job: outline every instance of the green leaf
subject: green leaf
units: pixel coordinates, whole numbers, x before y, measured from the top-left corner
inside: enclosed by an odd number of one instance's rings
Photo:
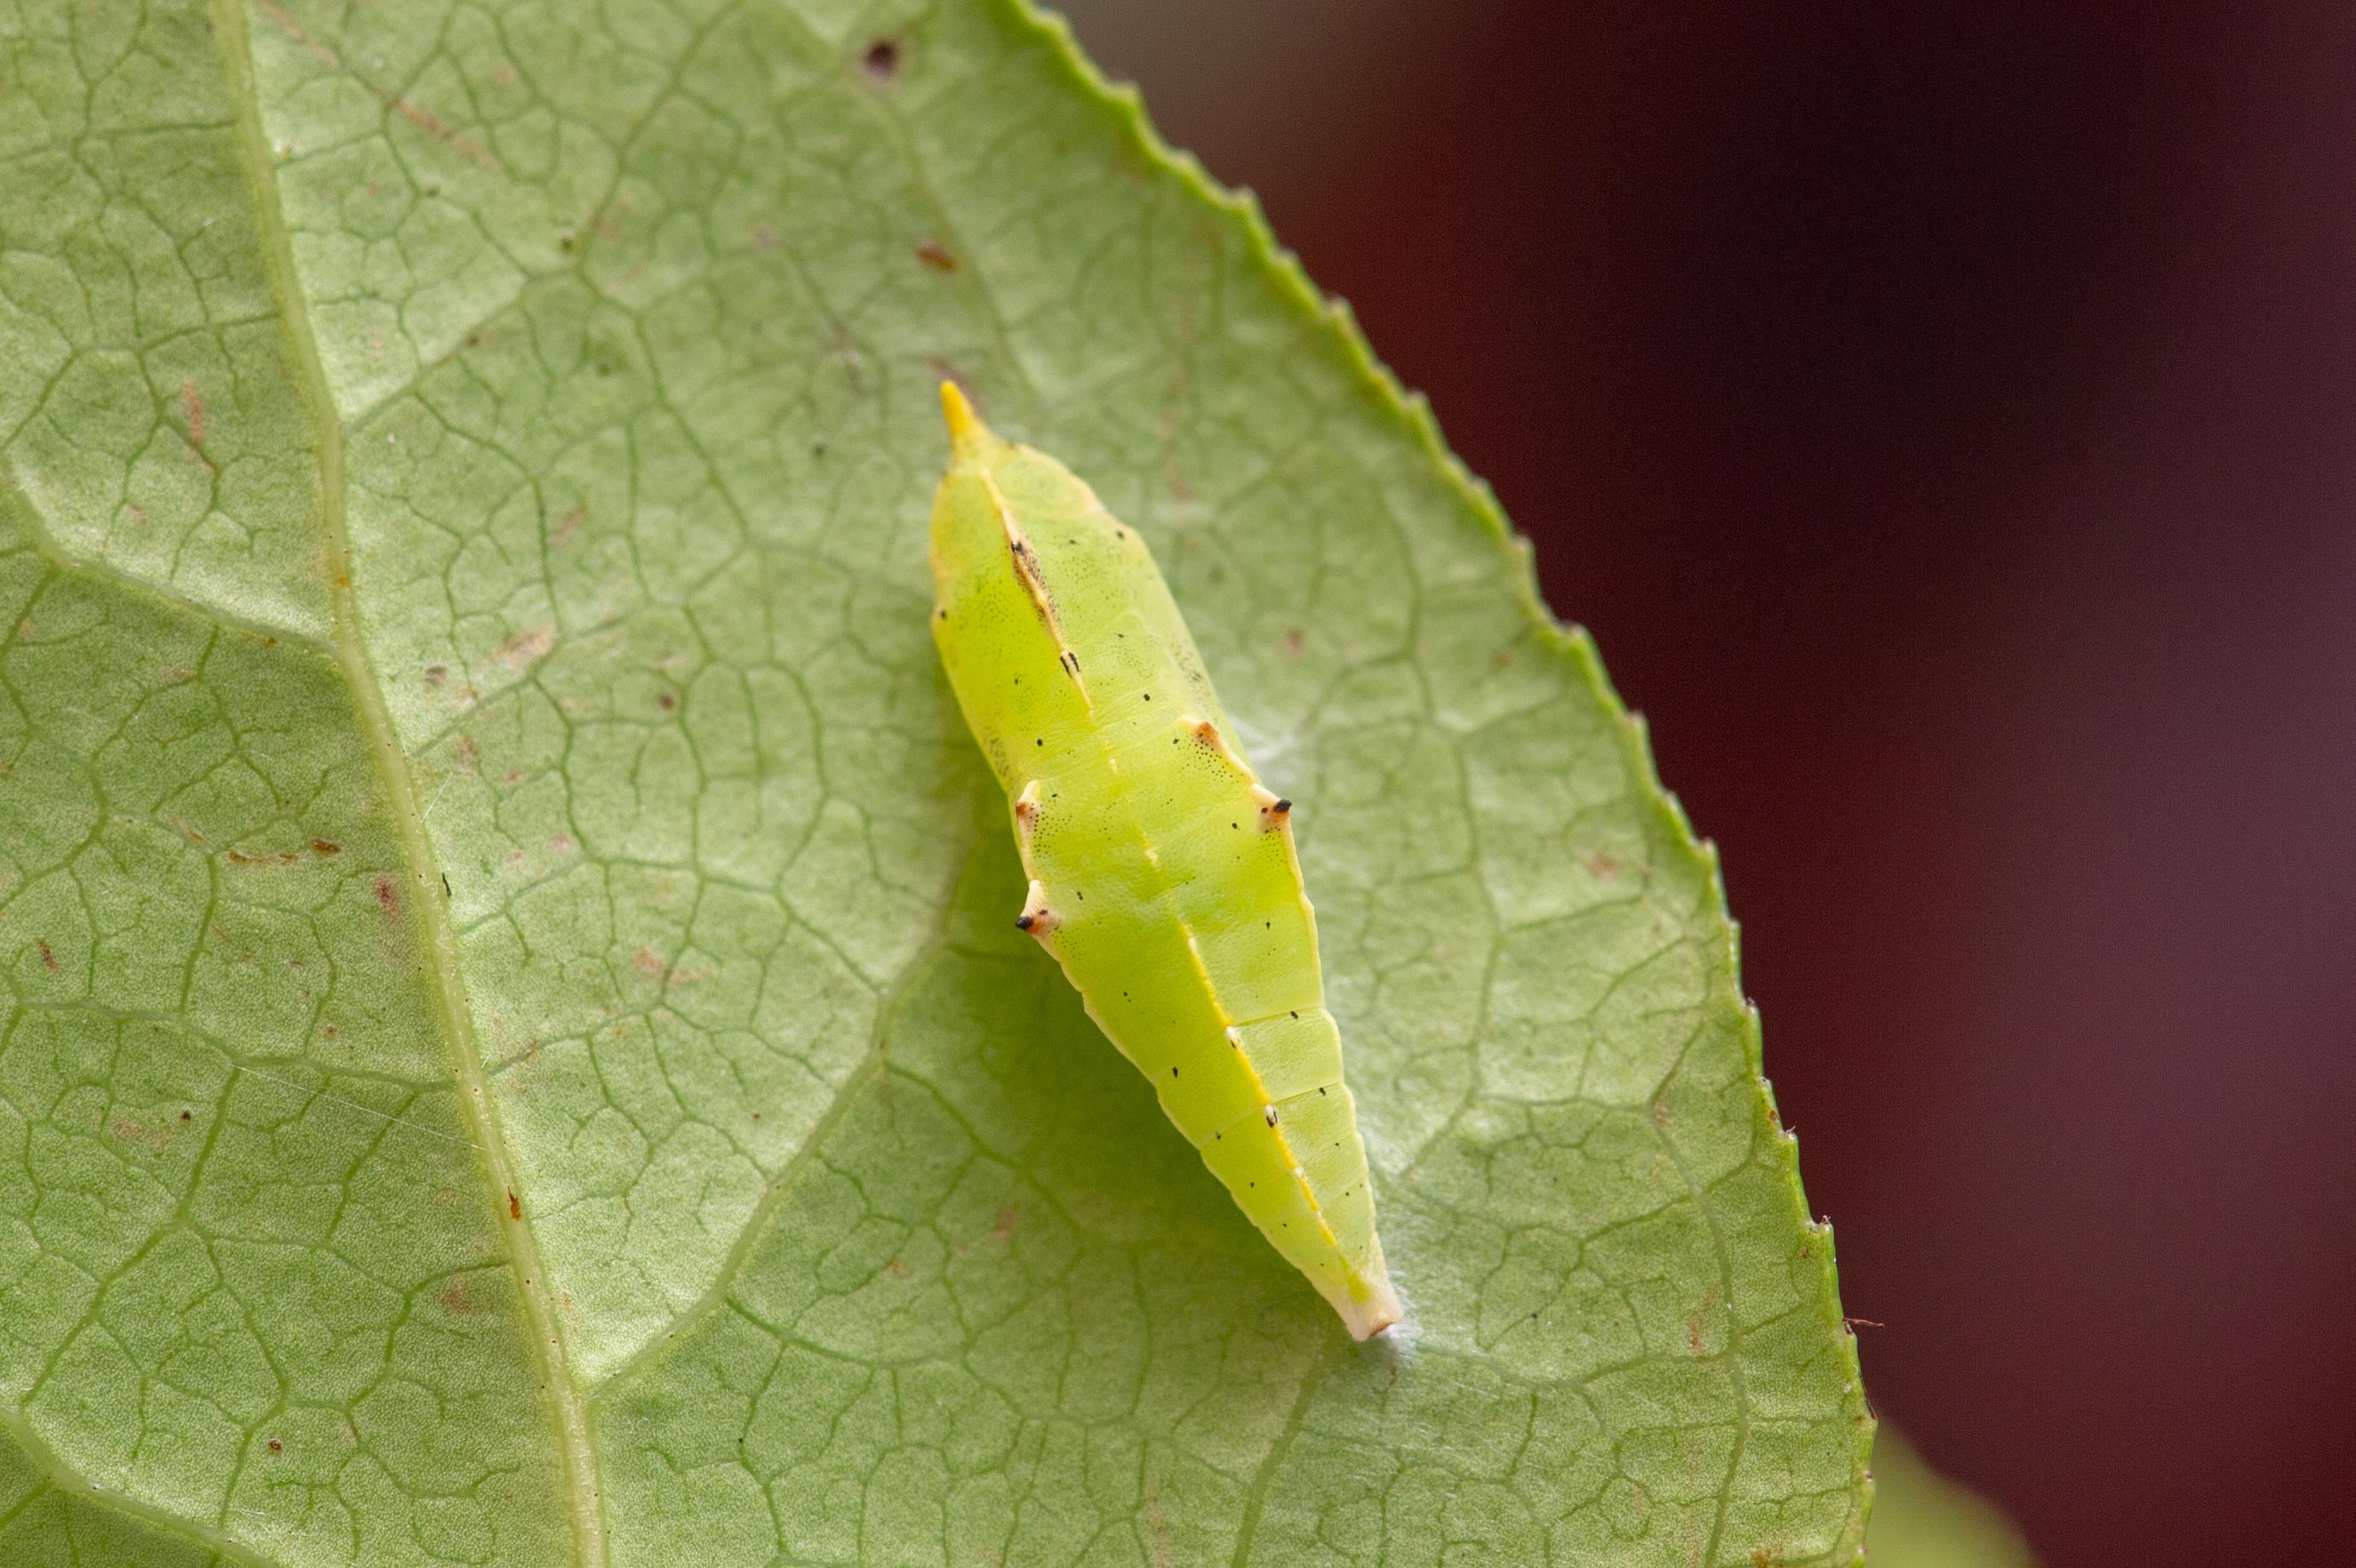
[[[1873,1568],[2033,1568],[2035,1559],[2016,1526],[1987,1500],[1933,1470],[1895,1430],[1883,1424],[1877,1434],[1873,1454],[1874,1503],[1868,1541]]]
[[[14,1563],[1800,1563],[1855,1556],[1869,1425],[1831,1267],[1762,1082],[1718,884],[1581,636],[1553,624],[1495,508],[1240,203],[1162,151],[1049,21],[983,0],[16,0],[0,26],[0,1561]],[[1408,1324],[1360,1348],[1230,1204],[1010,915],[1021,893],[1009,837],[929,651],[922,519],[942,453],[932,384],[959,376],[1000,426],[1064,455],[1155,546],[1262,770],[1292,798]]]

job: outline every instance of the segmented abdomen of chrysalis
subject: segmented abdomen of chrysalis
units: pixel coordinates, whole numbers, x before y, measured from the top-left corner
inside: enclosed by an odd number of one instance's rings
[[[1106,511],[1090,488],[1053,458],[990,432],[953,383],[941,388],[953,451],[930,520],[936,640],[964,715],[1007,795],[1029,889],[1015,922],[1054,955],[1113,1044],[1151,1082],[1164,1110],[1269,1241],[1333,1306],[1355,1339],[1398,1321],[1335,1023],[1324,1008],[1312,910],[1302,888],[1287,802],[1260,784],[1244,757],[1177,609],[1141,539]]]

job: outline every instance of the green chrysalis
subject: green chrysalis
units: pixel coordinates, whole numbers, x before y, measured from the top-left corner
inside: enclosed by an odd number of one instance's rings
[[[941,388],[952,453],[930,519],[936,640],[965,718],[1008,796],[1029,891],[1016,923],[1053,953],[1106,1035],[1153,1084],[1165,1111],[1278,1251],[1307,1276],[1360,1340],[1399,1319],[1376,1232],[1367,1161],[1343,1074],[1339,1032],[1323,1005],[1314,923],[1291,839],[1290,804],[1261,786],[1245,760],[1178,610],[1142,539],[1108,513],[1091,489],[1052,457],[992,434],[953,383]]]

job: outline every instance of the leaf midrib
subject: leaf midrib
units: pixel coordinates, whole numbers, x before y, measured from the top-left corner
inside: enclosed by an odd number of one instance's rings
[[[408,763],[363,641],[353,589],[345,505],[344,428],[328,384],[302,290],[261,116],[248,37],[245,0],[212,0],[213,17],[261,240],[260,258],[287,338],[298,390],[314,427],[318,471],[318,521],[327,563],[333,656],[347,686],[395,828],[433,985],[438,1023],[453,1061],[465,1116],[482,1160],[490,1207],[505,1240],[558,1436],[576,1561],[592,1568],[607,1563],[605,1524],[586,1397],[573,1376],[557,1326],[535,1235],[512,1201],[519,1191],[491,1098],[457,962],[455,936],[444,904],[433,895],[442,881]]]

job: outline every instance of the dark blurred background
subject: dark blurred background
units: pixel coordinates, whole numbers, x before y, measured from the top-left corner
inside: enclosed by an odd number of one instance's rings
[[[1223,180],[1251,187],[1322,286],[1351,301],[1373,342],[1533,540],[1549,603],[1595,633],[1622,696],[1649,718],[1661,772],[1724,859],[1782,1111],[1798,1130],[1811,1205],[1836,1221],[1847,1310],[1861,1317],[1868,1392],[1934,1464],[2001,1502],[2051,1564],[2345,1562],[2356,1472],[2356,6],[1519,0],[1068,0],[1082,42]]]

